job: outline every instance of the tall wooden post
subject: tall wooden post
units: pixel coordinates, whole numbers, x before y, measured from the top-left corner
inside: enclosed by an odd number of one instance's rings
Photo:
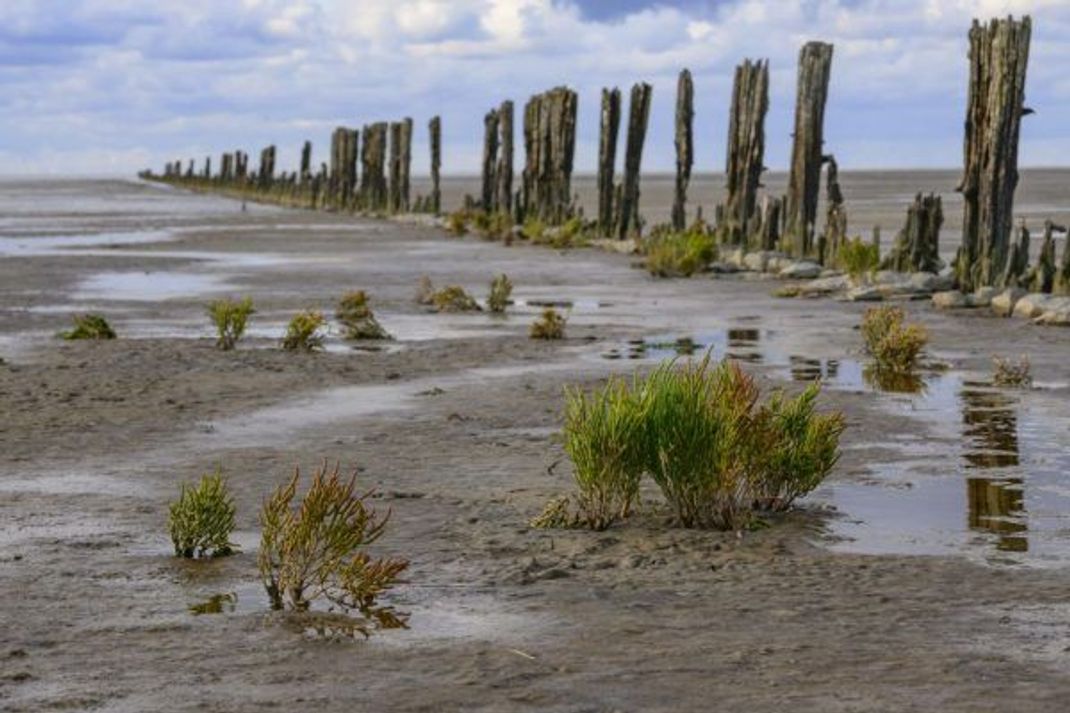
[[[970,77],[964,148],[964,174],[958,190],[964,195],[963,237],[956,268],[956,275],[960,289],[970,292],[981,286],[995,285],[1005,271],[1013,222],[1013,199],[1018,180],[1018,148],[1021,118],[1027,111],[1024,107],[1024,91],[1031,33],[1031,19],[1027,16],[1020,21],[1009,18],[984,25],[975,20],[969,34]]]
[[[512,200],[514,164],[514,106],[512,101],[506,99],[498,110],[498,125],[500,137],[499,145],[500,153],[496,170],[496,210],[509,214],[512,214]]]
[[[571,214],[571,179],[575,149],[575,130],[578,103],[576,93],[566,87],[559,87],[530,98],[525,106],[524,135],[526,158],[523,181],[521,217],[532,217],[554,224],[559,224]]]
[[[615,191],[614,178],[617,144],[621,112],[621,94],[618,88],[609,89],[603,88],[602,93],[597,186],[598,190],[598,221],[600,234],[607,236],[611,234],[615,223],[614,204],[614,195]]]
[[[768,92],[769,77],[767,60],[747,61],[736,67],[730,113],[726,165],[727,199],[721,212],[722,224],[718,226],[721,242],[736,245],[751,241],[751,236],[760,232],[765,238],[773,234],[779,235],[779,228],[757,216],[757,194],[761,184],[761,176],[765,169],[764,162],[765,137],[764,126],[769,103]],[[758,237],[753,241],[756,247],[764,246],[767,240]],[[775,206],[769,205],[769,210],[775,210],[779,217],[780,203]],[[775,249],[773,245],[764,249]]]
[[[632,88],[630,100],[628,129],[623,181],[617,228],[618,238],[623,239],[628,238],[630,229],[640,230],[640,225],[638,208],[640,193],[639,181],[640,177],[642,152],[648,124],[652,87],[646,83],[637,83]]]
[[[433,214],[438,215],[441,211],[440,169],[441,165],[441,120],[439,116],[434,116],[429,123],[430,153],[430,169],[432,185],[431,200],[431,209]]]
[[[810,257],[814,251],[814,233],[819,195],[824,138],[823,133],[825,112],[833,51],[833,45],[819,42],[809,42],[800,50],[793,147],[786,207],[786,221],[784,238],[785,248],[796,257]]]
[[[492,109],[484,116],[484,136],[482,165],[481,206],[485,212],[492,213],[496,211],[497,182],[496,177],[499,142],[499,116],[497,110]]]
[[[688,69],[683,69],[678,79],[675,125],[676,170],[674,200],[672,212],[672,222],[674,230],[681,231],[686,227],[686,196],[694,160],[693,139],[693,119],[694,115],[693,102],[694,94],[692,77]]]
[[[309,178],[311,170],[311,156],[312,146],[311,142],[306,140],[303,145],[301,155],[300,173],[301,181],[304,182]]]

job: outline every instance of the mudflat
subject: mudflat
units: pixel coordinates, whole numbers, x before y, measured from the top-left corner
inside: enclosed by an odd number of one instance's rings
[[[1070,697],[1070,497],[1067,493],[1070,375],[1066,332],[973,313],[947,315],[919,302],[905,307],[929,329],[931,369],[915,393],[885,393],[861,379],[860,304],[771,298],[774,281],[733,277],[654,280],[623,255],[491,243],[410,224],[273,209],[120,181],[3,183],[4,205],[19,205],[0,225],[0,710],[82,710],[561,711],[1062,711]],[[610,374],[645,370],[678,351],[681,338],[743,362],[765,389],[797,390],[816,376],[826,381],[820,404],[847,414],[843,456],[829,483],[766,528],[738,535],[673,527],[654,490],[645,491],[641,516],[603,532],[532,529],[528,523],[550,498],[571,488],[571,469],[558,440],[565,385],[593,386]],[[354,470],[392,519],[375,552],[410,558],[411,568],[387,602],[410,614],[409,627],[351,639],[317,637],[287,613],[272,612],[256,573],[257,515],[263,499],[297,467],[311,471],[324,459]],[[238,506],[240,555],[202,563],[175,559],[166,532],[166,508],[180,485],[221,464]],[[355,349],[335,334],[322,354],[284,353],[277,346],[288,316],[308,307],[326,311],[351,289],[365,289],[393,341]],[[421,275],[484,295],[493,276],[505,272],[513,280],[515,303],[506,314],[431,314],[413,299]],[[257,307],[248,336],[233,353],[216,351],[204,304],[218,295],[251,296]],[[1038,389],[999,391],[986,385],[993,355],[1029,354]],[[106,315],[120,336],[111,342],[64,342],[53,335],[86,310]],[[566,341],[551,343],[528,339],[528,325],[548,301],[569,311]],[[218,613],[194,614],[190,607],[216,601]]]

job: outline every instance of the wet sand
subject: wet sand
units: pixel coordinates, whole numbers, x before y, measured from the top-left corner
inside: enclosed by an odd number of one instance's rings
[[[1067,451],[1070,417],[1066,332],[981,316],[937,314],[922,302],[907,308],[932,331],[930,356],[950,369],[928,373],[922,394],[879,394],[858,378],[860,304],[772,299],[773,282],[731,278],[655,282],[622,256],[584,250],[570,253],[449,238],[434,229],[253,206],[120,181],[4,185],[0,203],[24,206],[0,224],[0,608],[0,710],[651,711],[1060,711],[1070,695]],[[642,517],[603,533],[533,530],[526,525],[549,497],[571,488],[569,467],[557,439],[563,387],[651,366],[667,351],[653,344],[684,335],[744,361],[766,388],[796,389],[817,373],[829,380],[821,402],[848,415],[843,459],[827,485],[770,528],[740,536],[670,527],[652,489]],[[257,512],[263,497],[298,465],[310,470],[323,458],[359,469],[393,519],[377,551],[411,558],[408,580],[388,600],[411,615],[410,630],[382,632],[365,641],[322,641],[305,635],[289,616],[271,612],[256,576]],[[190,564],[170,557],[165,508],[181,481],[223,465],[237,500],[241,555]],[[379,318],[399,339],[381,351],[355,351],[335,337],[322,354],[286,354],[275,348],[287,316],[310,306],[328,311],[341,292],[369,289]],[[484,294],[493,274],[505,271],[523,302],[506,316],[428,314],[411,299],[421,274]],[[203,304],[215,294],[252,295],[258,307],[249,338],[232,354],[214,350]],[[1042,389],[996,393],[984,386],[993,353],[1028,354]],[[525,337],[540,300],[574,301],[566,342],[547,344]],[[64,343],[51,336],[88,308],[108,315],[121,337],[110,343]],[[188,607],[233,592],[220,614],[194,616]]]

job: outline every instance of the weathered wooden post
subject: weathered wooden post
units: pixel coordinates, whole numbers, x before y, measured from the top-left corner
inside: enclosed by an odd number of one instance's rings
[[[779,220],[781,207],[779,201],[764,204],[763,209],[776,210],[775,223],[771,225],[769,221],[756,215],[758,190],[761,186],[761,176],[765,169],[764,162],[765,135],[764,126],[769,103],[768,92],[769,77],[767,60],[747,61],[736,67],[730,113],[726,166],[727,198],[720,212],[723,223],[717,227],[721,242],[733,245],[743,244],[749,241],[752,233],[758,232],[763,236],[756,241],[764,249],[775,249],[776,243],[767,246],[766,237],[774,233],[779,241]]]
[[[431,212],[437,216],[441,211],[440,173],[441,163],[441,120],[439,116],[434,116],[429,123],[430,147],[431,158],[430,163],[430,169],[432,185],[431,200]]]
[[[400,202],[398,208],[402,213],[410,211],[411,191],[411,151],[413,127],[413,121],[410,117],[406,117],[401,121],[400,136],[401,145],[399,174],[400,192]]]
[[[1063,233],[1066,238],[1064,242],[1063,252],[1061,261],[1054,278],[1052,293],[1064,296],[1070,295],[1070,234],[1065,226],[1054,226],[1054,230]]]
[[[826,223],[818,250],[819,261],[824,265],[834,261],[847,237],[847,216],[842,192],[838,179],[838,163],[832,154],[823,157],[827,166],[826,183],[827,196]]]
[[[996,287],[1029,287],[1033,278],[1029,270],[1030,233],[1024,221],[1018,225],[1017,234],[1010,242],[1003,272],[997,282]]]
[[[776,198],[766,195],[762,201],[756,229],[757,236],[756,243],[757,247],[762,250],[775,250],[779,244],[781,237],[782,213],[784,201],[782,198]]]
[[[498,125],[500,137],[499,145],[500,153],[496,170],[496,185],[495,210],[508,214],[512,214],[512,200],[514,164],[514,106],[512,101],[506,99],[498,110]]]
[[[212,178],[211,160],[211,156],[206,156],[204,165],[203,174],[203,178],[207,180]]]
[[[521,218],[536,218],[558,225],[571,213],[571,179],[575,148],[575,134],[577,107],[577,94],[566,87],[558,87],[531,98],[525,106],[524,129],[526,159],[523,181]]]
[[[260,163],[257,174],[258,185],[261,190],[269,188],[274,180],[275,162],[275,146],[271,145],[262,150],[260,158]]]
[[[975,20],[969,34],[970,76],[964,147],[964,174],[958,189],[964,196],[963,240],[956,267],[956,276],[961,290],[970,292],[981,286],[995,285],[1005,271],[1013,220],[1013,199],[1018,180],[1018,148],[1021,118],[1029,111],[1024,108],[1024,91],[1031,33],[1031,19],[1027,16],[1020,21],[1009,18],[984,25]]]
[[[823,131],[833,49],[833,45],[819,42],[809,42],[800,50],[792,157],[787,193],[785,233],[783,239],[784,249],[797,257],[810,257],[814,250],[814,236],[823,154]]]
[[[940,197],[934,194],[924,195],[917,193],[908,211],[903,229],[899,232],[889,253],[881,263],[881,269],[902,272],[939,272],[942,266],[942,262],[939,256],[939,235],[943,222],[942,201]]]
[[[388,163],[389,189],[388,210],[392,213],[399,213],[401,202],[401,156],[402,128],[400,122],[391,122],[389,126],[389,159]]]
[[[690,71],[685,69],[680,72],[678,80],[675,125],[676,172],[675,181],[674,200],[672,212],[672,223],[674,230],[681,231],[686,227],[686,196],[694,160],[693,137],[693,124],[694,110],[693,106],[694,90]]]
[[[311,157],[312,145],[310,141],[306,140],[303,145],[301,154],[300,175],[302,182],[303,182],[309,179],[311,172]]]
[[[495,201],[497,188],[497,180],[496,175],[499,143],[499,118],[497,110],[492,109],[484,116],[484,137],[482,167],[481,202],[482,209],[488,213],[493,213],[496,209]]]
[[[611,89],[603,88],[602,93],[597,186],[598,186],[598,222],[600,234],[607,236],[611,234],[615,223],[614,200],[615,189],[614,176],[617,144],[621,112],[621,95],[618,88]]]
[[[642,154],[648,122],[652,89],[649,84],[640,82],[633,86],[630,99],[629,119],[622,189],[617,228],[618,238],[623,239],[628,237],[630,229],[634,228],[637,233],[641,230],[638,207],[640,194],[639,184]]]
[[[1058,227],[1050,220],[1045,220],[1043,238],[1037,264],[1029,277],[1028,289],[1032,292],[1049,293],[1053,292],[1055,280],[1058,269],[1056,263],[1056,251],[1054,239],[1054,234]]]
[[[361,185],[361,202],[364,209],[371,211],[382,211],[387,208],[388,194],[385,170],[388,124],[383,121],[363,127],[364,139],[361,155],[362,168]]]

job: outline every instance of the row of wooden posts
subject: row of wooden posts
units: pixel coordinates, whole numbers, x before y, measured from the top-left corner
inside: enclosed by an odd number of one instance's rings
[[[731,101],[726,164],[726,199],[715,208],[714,227],[721,244],[751,250],[778,250],[793,256],[829,262],[847,239],[847,216],[835,158],[825,147],[824,124],[833,54],[832,44],[810,41],[800,50],[791,161],[786,195],[761,195],[765,147],[765,121],[769,106],[769,61],[745,61],[736,68]],[[982,23],[975,20],[969,34],[969,87],[961,191],[964,199],[964,230],[955,267],[957,285],[966,292],[982,286],[1012,286],[1034,281],[1028,268],[1028,232],[1022,227],[1014,234],[1013,199],[1018,180],[1018,148],[1021,118],[1029,112],[1023,105],[1032,20],[1008,18]],[[304,142],[299,172],[276,174],[274,145],[263,149],[257,171],[250,173],[247,153],[224,153],[218,174],[213,175],[209,157],[200,173],[177,162],[169,163],[161,177],[145,171],[145,177],[239,192],[282,203],[320,209],[376,213],[441,212],[441,120],[435,116],[429,123],[432,187],[429,196],[410,199],[412,120],[365,125],[362,130],[340,127],[332,134],[330,160],[313,173],[311,142]],[[531,97],[524,107],[522,126],[525,165],[514,185],[514,103],[506,100],[485,115],[480,193],[467,207],[509,215],[517,225],[534,218],[554,226],[580,214],[571,187],[576,136],[577,94],[564,86]],[[617,87],[602,90],[597,178],[597,215],[591,224],[602,236],[624,238],[641,234],[643,227],[639,209],[641,164],[653,89],[642,81],[631,88],[621,180],[615,176],[623,97]],[[883,265],[901,271],[933,271],[939,268],[939,233],[944,219],[940,196],[919,194],[908,210],[907,219]],[[679,74],[675,116],[676,169],[671,227],[678,232],[687,228],[687,195],[693,164],[694,87],[690,71]],[[1070,273],[1070,249],[1055,271],[1051,236],[1062,228],[1048,223],[1038,269]],[[826,194],[824,228],[818,232],[818,210],[823,170]],[[1055,280],[1039,279],[1042,286]]]

